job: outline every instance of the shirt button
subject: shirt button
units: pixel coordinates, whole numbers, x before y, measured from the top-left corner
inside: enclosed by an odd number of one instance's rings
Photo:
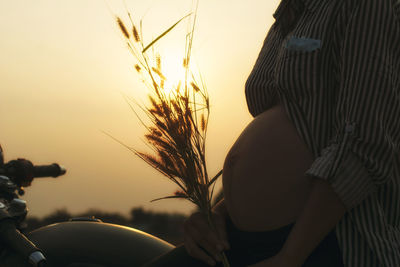
[[[353,124],[346,125],[345,132],[350,133],[354,131],[355,129],[355,123],[351,123]]]

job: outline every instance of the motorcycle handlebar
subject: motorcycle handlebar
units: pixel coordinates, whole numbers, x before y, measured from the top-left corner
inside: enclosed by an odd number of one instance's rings
[[[20,159],[8,161],[0,170],[0,175],[4,175],[8,177],[14,181],[17,185],[22,186],[29,186],[32,181],[35,177],[57,177],[66,173],[66,169],[62,166],[56,163],[48,165],[39,165],[35,166],[28,160],[22,158],[18,158]]]
[[[62,166],[56,163],[54,163],[50,165],[40,165],[34,166],[33,172],[33,176],[36,178],[43,177],[53,177],[55,178],[66,173],[66,169]]]

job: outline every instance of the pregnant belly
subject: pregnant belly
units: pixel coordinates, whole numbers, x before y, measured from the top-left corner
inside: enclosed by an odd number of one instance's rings
[[[303,174],[309,168],[313,160],[311,153],[301,139],[286,113],[282,105],[278,104],[255,117],[247,126],[238,138],[230,150],[225,160],[222,174],[225,203],[229,214],[233,222],[239,229],[247,231],[259,231],[272,230],[294,222],[302,210],[310,192],[311,186],[311,179]]]

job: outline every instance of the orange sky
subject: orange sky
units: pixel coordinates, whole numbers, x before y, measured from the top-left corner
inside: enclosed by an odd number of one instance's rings
[[[0,91],[0,142],[4,149],[6,160],[24,157],[36,164],[46,164],[57,162],[67,167],[67,175],[57,180],[49,178],[35,181],[22,198],[28,201],[30,214],[39,216],[47,214],[58,208],[66,207],[72,212],[80,212],[92,208],[127,213],[132,207],[141,205],[154,210],[190,212],[194,207],[189,202],[177,200],[166,200],[150,203],[151,199],[169,195],[176,189],[175,185],[140,159],[101,132],[105,131],[140,150],[147,149],[140,139],[145,132],[140,123],[124,101],[122,94],[144,100],[146,91],[132,67],[134,62],[112,17],[105,1],[97,0],[31,0],[0,1]],[[193,50],[193,63],[198,65],[207,83],[211,106],[210,118],[207,135],[206,156],[210,176],[215,175],[222,168],[226,153],[244,128],[252,119],[245,102],[244,85],[258,54],[267,31],[273,22],[272,14],[280,1],[200,0],[196,33]],[[149,41],[190,11],[190,0],[126,0],[128,6],[137,21],[143,17],[145,38]],[[180,54],[181,40],[186,30],[186,26],[178,26],[173,32],[159,43],[160,50],[173,57]],[[121,0],[108,1],[110,8],[124,18],[125,14]],[[216,189],[222,188],[219,180]]]

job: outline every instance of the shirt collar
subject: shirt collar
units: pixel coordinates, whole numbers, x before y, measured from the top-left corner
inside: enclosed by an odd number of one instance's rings
[[[299,0],[299,1],[304,3],[306,9],[311,12],[314,12],[322,0]],[[273,14],[274,19],[276,20],[279,18],[286,7],[290,2],[292,0],[281,0],[281,1],[277,8]]]

